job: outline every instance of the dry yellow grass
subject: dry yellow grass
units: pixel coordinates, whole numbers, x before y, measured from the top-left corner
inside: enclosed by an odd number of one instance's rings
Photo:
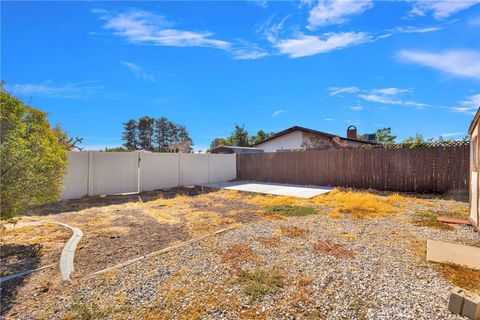
[[[310,231],[308,230],[293,226],[283,226],[275,230],[275,233],[286,236],[291,238],[304,237],[310,233]]]
[[[436,268],[440,271],[447,280],[454,285],[476,293],[476,294],[480,294],[480,270],[475,270],[460,266],[451,264],[445,264],[435,263]]]
[[[397,194],[392,195],[387,197],[383,197],[366,192],[352,191],[343,191],[336,189],[325,195],[321,195],[316,197],[311,200],[314,204],[329,206],[332,210],[329,216],[336,218],[340,216],[340,214],[347,214],[358,219],[380,217],[386,216],[400,211],[405,201],[404,197]]]

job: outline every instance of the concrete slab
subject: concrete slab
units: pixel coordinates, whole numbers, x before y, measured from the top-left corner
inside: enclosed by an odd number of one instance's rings
[[[201,186],[216,188],[241,191],[274,195],[289,196],[301,198],[311,198],[329,192],[334,189],[330,187],[318,186],[294,185],[290,184],[268,183],[245,181],[237,181],[233,182],[223,182],[206,184]]]
[[[476,247],[457,244],[438,241],[431,240],[427,240],[427,261],[431,261],[443,263],[451,263],[456,264],[461,266],[465,266],[472,269],[480,270],[480,247]]]

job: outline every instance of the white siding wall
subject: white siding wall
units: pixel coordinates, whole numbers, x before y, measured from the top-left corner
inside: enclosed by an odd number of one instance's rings
[[[475,171],[471,170],[471,193],[470,214],[470,218],[476,225],[480,227],[480,221],[478,221],[478,213],[480,209],[480,202],[479,204],[480,199],[479,172]],[[472,138],[477,137],[477,151],[480,146],[478,143],[478,139],[479,125],[477,124],[473,131]]]
[[[64,178],[64,188],[61,196],[62,200],[79,198],[86,195],[108,195],[144,191],[188,185],[206,184],[210,182],[219,182],[232,180],[236,178],[236,154],[182,154],[160,153],[128,152],[102,152],[91,151],[87,152],[69,152],[67,172]]]
[[[257,147],[264,150],[266,152],[275,152],[278,150],[292,150],[301,149],[303,141],[303,135],[302,131],[296,131],[292,132],[279,137],[269,141],[267,141],[256,146]]]

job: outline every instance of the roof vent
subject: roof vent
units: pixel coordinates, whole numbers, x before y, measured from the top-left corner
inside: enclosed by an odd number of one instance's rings
[[[357,135],[357,129],[354,125],[350,125],[347,129],[347,138],[353,139],[357,139],[358,138]]]

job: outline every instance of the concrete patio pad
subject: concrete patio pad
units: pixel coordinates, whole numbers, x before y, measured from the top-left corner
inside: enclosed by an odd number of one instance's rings
[[[316,186],[296,185],[290,184],[268,183],[261,182],[241,181],[235,181],[233,182],[223,182],[206,184],[201,186],[207,187],[241,191],[248,192],[287,196],[302,198],[310,198],[330,192],[333,188],[321,186]]]

